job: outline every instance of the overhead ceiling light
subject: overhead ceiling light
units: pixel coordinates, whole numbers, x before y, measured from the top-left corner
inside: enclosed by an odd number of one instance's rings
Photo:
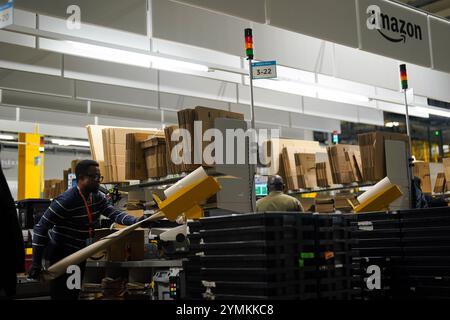
[[[0,134],[0,140],[5,140],[9,141],[17,139],[12,135],[8,135]]]
[[[358,94],[332,89],[317,87],[318,97],[322,99],[336,101],[344,103],[359,102],[369,102],[369,97]]]
[[[100,60],[113,62],[137,66],[150,68],[150,58],[148,55],[116,49],[110,48],[78,42],[67,41],[71,47],[69,52],[66,52],[69,54],[91,58]]]
[[[389,122],[385,123],[385,127],[390,127],[388,128],[397,127],[400,125],[398,121],[397,123],[396,121],[394,122]]]
[[[442,110],[444,109],[439,109],[428,107],[416,107],[416,109],[422,110],[427,113],[431,115],[439,116],[443,117],[450,118],[450,111]]]
[[[51,143],[63,146],[78,146],[89,147],[90,145],[88,141],[75,140],[57,139],[51,139]]]
[[[177,72],[182,71],[193,71],[208,72],[209,68],[204,65],[178,60],[161,57],[153,56],[149,54],[140,53],[117,49],[94,45],[79,42],[67,41],[71,46],[71,50],[67,54],[77,55],[85,57],[118,63],[132,65],[142,67],[158,69],[173,71]]]

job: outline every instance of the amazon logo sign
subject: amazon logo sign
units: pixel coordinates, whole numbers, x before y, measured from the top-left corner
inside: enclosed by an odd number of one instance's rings
[[[376,5],[370,5],[365,12],[368,14],[367,25],[368,30],[375,30],[388,41],[396,43],[406,43],[410,39],[423,40],[422,28],[421,26],[387,14],[382,12],[381,8]]]

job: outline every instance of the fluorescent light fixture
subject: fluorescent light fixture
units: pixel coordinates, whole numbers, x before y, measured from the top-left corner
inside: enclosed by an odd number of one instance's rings
[[[423,111],[431,115],[439,116],[443,117],[450,118],[450,111],[447,111],[443,109],[440,109],[428,107],[417,107],[415,108]]]
[[[208,72],[209,68],[204,65],[193,63],[177,60],[158,57],[150,57],[151,61],[151,68],[158,69],[178,72],[181,71],[191,71]]]
[[[318,87],[317,90],[318,94],[318,98],[340,102],[344,103],[359,102],[364,102],[367,104],[369,101],[369,97],[358,94],[350,93],[334,89],[331,89]]]
[[[389,122],[385,123],[385,127],[390,127],[388,128],[397,127],[400,125],[398,121],[397,123],[396,121],[394,122]]]
[[[101,60],[137,66],[150,68],[150,56],[143,54],[105,47],[83,43],[70,41],[66,41],[71,45],[71,51],[66,53],[74,55]]]
[[[204,65],[178,60],[153,56],[149,54],[138,53],[129,51],[111,48],[71,41],[66,41],[71,45],[71,49],[68,54],[76,55],[90,58],[118,63],[132,65],[140,67],[159,69],[173,71],[177,72],[182,71],[191,71],[208,72],[209,68]]]
[[[63,146],[76,146],[89,147],[90,145],[88,141],[75,140],[57,139],[51,139],[51,143]]]
[[[8,135],[0,134],[0,140],[9,140],[7,141],[15,140],[15,137],[11,135]]]
[[[316,97],[316,88],[312,85],[303,84],[290,81],[279,80],[271,79],[258,79],[253,82],[253,86],[257,87],[276,91],[283,92],[303,96]],[[245,84],[249,86],[249,80],[247,76],[245,79]]]

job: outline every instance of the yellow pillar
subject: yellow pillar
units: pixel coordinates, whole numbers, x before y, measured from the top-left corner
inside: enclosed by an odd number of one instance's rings
[[[18,157],[19,161],[18,170],[18,200],[40,198],[43,191],[44,177],[44,141],[42,136],[38,134],[23,133],[19,133],[19,144]]]

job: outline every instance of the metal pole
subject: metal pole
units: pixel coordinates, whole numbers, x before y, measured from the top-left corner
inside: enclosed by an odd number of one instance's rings
[[[251,129],[254,131],[255,129],[255,122],[254,99],[253,76],[253,70],[252,59],[248,59],[249,65],[249,71],[250,89],[251,120]],[[250,182],[251,188],[250,199],[252,211],[255,212],[256,210],[256,206],[253,200],[254,199],[255,187],[256,165],[257,164],[250,164],[249,162],[250,174]],[[251,147],[253,152],[258,150],[253,150],[253,148],[258,148],[254,145],[250,146],[250,144],[249,143],[249,148]],[[255,135],[256,140],[257,136],[255,132],[253,132]],[[254,142],[257,143],[257,141]]]
[[[409,112],[409,108],[407,98],[407,91],[405,88],[404,93],[404,94],[406,113],[406,125],[408,138],[409,144],[409,155],[411,159],[412,157],[412,152],[411,133],[410,129]]]
[[[249,71],[250,85],[250,89],[251,107],[251,113],[252,117],[251,122],[251,128],[254,129],[255,129],[255,121],[254,102],[254,97],[253,78],[253,72],[252,59],[248,59],[249,63]]]
[[[413,199],[412,195],[413,181],[413,177],[412,168],[413,164],[412,145],[411,133],[409,117],[409,109],[407,97],[407,89],[404,89],[405,108],[406,112],[406,118],[405,116],[406,122],[407,134],[408,138],[409,148],[408,167],[407,169],[409,186],[410,200],[410,207],[413,208]]]

